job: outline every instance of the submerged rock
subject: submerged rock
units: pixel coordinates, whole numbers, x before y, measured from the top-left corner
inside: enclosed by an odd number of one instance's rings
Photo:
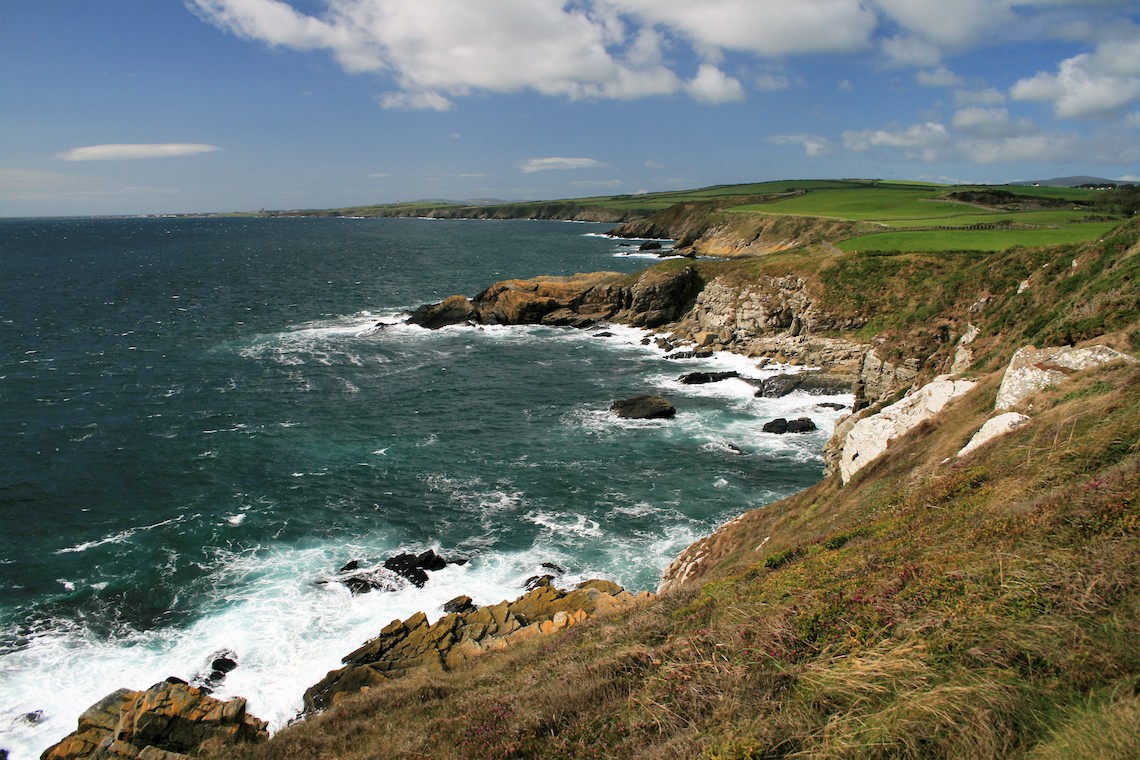
[[[216,752],[228,746],[268,740],[267,723],[246,713],[246,699],[238,698],[223,702],[208,695],[204,690],[172,677],[141,692],[121,688],[99,700],[80,716],[77,730],[41,754],[42,760],[113,760],[117,758],[152,758],[156,760],[178,760],[208,750]]]
[[[741,377],[738,371],[722,371],[720,372],[694,372],[686,374],[679,378],[679,382],[683,384],[707,384]]]
[[[614,401],[609,409],[623,419],[661,419],[674,417],[676,413],[675,407],[661,395],[641,395],[627,399]]]

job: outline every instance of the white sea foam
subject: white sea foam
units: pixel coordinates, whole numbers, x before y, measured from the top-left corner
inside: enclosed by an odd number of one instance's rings
[[[180,522],[185,518],[180,516],[150,525],[136,527],[117,532],[99,539],[78,544],[56,550],[55,554],[61,554],[81,552],[101,545],[122,543],[138,532],[150,530]]]

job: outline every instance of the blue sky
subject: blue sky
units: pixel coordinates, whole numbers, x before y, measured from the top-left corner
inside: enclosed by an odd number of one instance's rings
[[[530,199],[619,194],[773,179],[851,177],[997,183],[1077,174],[1140,181],[1140,2],[1133,0],[375,0],[0,0],[0,216],[158,213],[327,207],[420,199]]]

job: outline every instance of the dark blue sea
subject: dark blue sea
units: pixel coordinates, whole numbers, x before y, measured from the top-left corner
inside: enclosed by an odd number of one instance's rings
[[[0,220],[0,748],[29,759],[73,729],[80,711],[116,687],[144,688],[168,676],[197,678],[217,652],[231,652],[238,664],[216,695],[248,697],[251,711],[279,728],[300,710],[302,691],[388,622],[422,610],[438,617],[440,604],[463,592],[483,604],[519,596],[526,580],[551,562],[564,569],[563,586],[590,577],[612,578],[632,590],[655,589],[660,572],[678,552],[725,520],[810,485],[820,477],[820,452],[838,413],[818,408],[819,398],[756,399],[742,380],[688,387],[676,381],[686,371],[733,368],[756,378],[777,371],[725,353],[706,360],[671,361],[633,329],[584,330],[536,327],[450,328],[432,332],[400,323],[407,309],[457,293],[474,294],[497,279],[601,270],[635,271],[653,263],[604,236],[606,225],[527,221],[149,218]],[[435,572],[425,586],[354,596],[340,584],[321,584],[351,559],[371,566],[394,554],[429,550],[470,561]],[[622,422],[607,411],[612,400],[649,391],[666,393],[680,410],[672,421]],[[807,415],[820,425],[819,433],[781,437],[760,432],[768,418]]]

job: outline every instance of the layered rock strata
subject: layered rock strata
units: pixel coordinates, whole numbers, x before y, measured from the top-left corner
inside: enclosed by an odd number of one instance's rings
[[[513,602],[504,601],[491,606],[475,607],[467,597],[445,607],[454,610],[430,624],[423,611],[403,621],[396,620],[381,630],[379,635],[342,659],[344,667],[329,672],[326,677],[305,692],[304,703],[307,712],[319,711],[332,705],[345,696],[380,684],[413,670],[449,671],[488,651],[499,650],[526,639],[551,634],[580,623],[591,617],[629,609],[655,597],[647,591],[633,596],[611,581],[590,580],[567,592],[553,586],[551,575],[535,581],[533,589]]]
[[[216,750],[237,744],[265,741],[268,737],[266,723],[246,713],[246,699],[238,698],[223,702],[208,695],[206,690],[194,687],[177,679],[169,679],[140,692],[122,689],[108,695],[87,709],[79,718],[77,730],[41,754],[42,760],[116,760],[120,758],[138,758],[142,760],[180,760],[207,750]]]

